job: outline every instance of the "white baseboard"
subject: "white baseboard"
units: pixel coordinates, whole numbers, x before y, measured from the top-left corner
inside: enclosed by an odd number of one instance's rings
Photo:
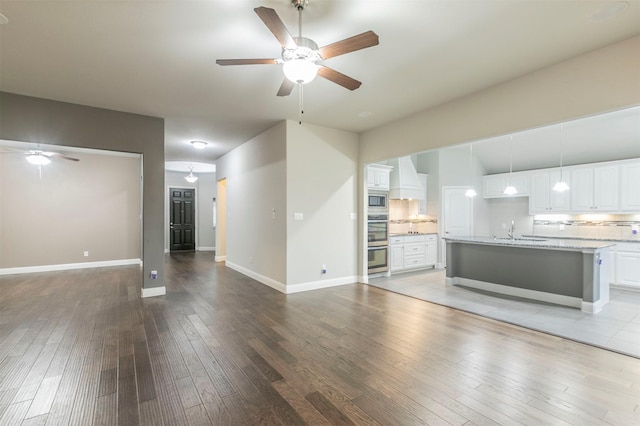
[[[588,302],[582,301],[581,310],[583,312],[594,314],[598,313],[601,310],[605,303],[603,301],[599,300],[600,301],[592,302]]]
[[[357,283],[356,276],[322,280],[297,284],[287,285],[271,278],[265,276],[241,266],[227,261],[226,266],[252,278],[259,282],[285,294],[289,294],[343,285]]]
[[[146,288],[142,288],[141,291],[141,297],[144,298],[159,296],[165,295],[166,293],[166,289],[165,285],[160,287]]]
[[[343,277],[331,279],[321,280],[303,283],[288,285],[286,287],[286,293],[289,294],[300,292],[333,287],[342,285],[353,284],[357,282],[357,276],[349,276],[347,277]]]
[[[446,284],[461,285],[487,291],[513,296],[525,298],[577,308],[582,308],[584,303],[582,299],[564,295],[560,295],[528,289],[524,289],[476,280],[459,277],[447,278],[446,279]]]
[[[214,261],[217,262],[222,262],[226,261],[226,255],[222,256],[217,256],[217,254],[214,258]]]
[[[640,287],[636,286],[620,284],[615,284],[611,283],[610,285],[610,289],[614,289],[623,290],[629,291],[640,292]]]
[[[203,246],[195,248],[197,249],[195,250],[199,251],[205,251],[209,252],[211,251],[215,251],[215,247],[210,247]]]
[[[286,285],[280,282],[273,279],[260,274],[236,264],[226,261],[226,266],[260,282],[281,292],[286,294]]]
[[[32,266],[26,267],[4,268],[0,269],[0,275],[22,274],[27,273],[45,272],[80,269],[106,267],[130,265],[142,265],[141,259],[120,259],[122,260],[100,261],[64,264]]]

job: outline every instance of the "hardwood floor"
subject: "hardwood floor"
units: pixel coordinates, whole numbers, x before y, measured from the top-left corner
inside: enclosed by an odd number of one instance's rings
[[[213,261],[211,253],[188,253],[166,257],[167,296],[139,299],[139,267],[121,267],[7,276],[0,277],[0,425],[108,425],[226,425],[281,424],[338,425],[361,424],[404,425],[424,424],[445,425],[640,425],[640,360],[362,285],[356,284],[285,296]]]

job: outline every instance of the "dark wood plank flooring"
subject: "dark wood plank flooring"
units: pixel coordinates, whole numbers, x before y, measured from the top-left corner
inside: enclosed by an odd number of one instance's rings
[[[0,425],[254,425],[349,425],[353,424],[410,425],[640,425],[640,360],[358,284],[285,296],[213,261],[212,253],[185,253],[168,256],[165,268],[168,295],[142,300],[139,296],[139,267],[120,267],[7,276],[0,277]]]

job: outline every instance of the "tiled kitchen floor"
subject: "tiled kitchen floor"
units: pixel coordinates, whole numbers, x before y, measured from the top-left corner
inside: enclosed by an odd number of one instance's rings
[[[371,278],[369,284],[381,288],[416,298],[532,329],[578,341],[640,358],[640,292],[612,289],[610,302],[597,314],[584,313],[577,309],[495,294],[458,286],[445,285],[445,270],[434,270],[399,274],[388,277]]]

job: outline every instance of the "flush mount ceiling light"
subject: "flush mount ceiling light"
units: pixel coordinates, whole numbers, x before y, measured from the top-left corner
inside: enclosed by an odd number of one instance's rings
[[[552,190],[558,192],[562,192],[566,191],[570,189],[569,185],[563,180],[563,125],[561,122],[560,127],[560,180],[553,186]]]
[[[509,184],[505,189],[503,193],[506,195],[514,195],[518,193],[517,189],[512,185],[512,176],[513,154],[513,137],[511,134],[510,139],[510,167],[509,180]]]
[[[190,183],[195,183],[198,179],[198,177],[193,175],[193,168],[191,165],[189,175],[185,176],[185,180]]]
[[[606,4],[589,16],[589,20],[592,22],[601,22],[609,20],[616,17],[626,11],[629,7],[629,2],[623,1],[619,1]]]
[[[194,140],[195,141],[191,141],[192,146],[197,149],[203,149],[207,146],[207,142]]]

